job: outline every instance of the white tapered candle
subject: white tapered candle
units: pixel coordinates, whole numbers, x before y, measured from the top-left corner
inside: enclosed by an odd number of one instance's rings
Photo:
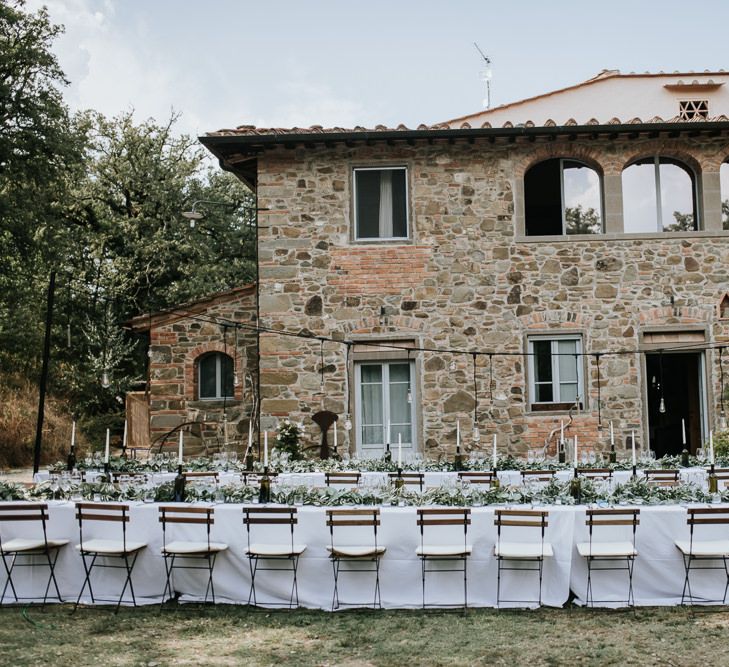
[[[337,423],[335,420],[334,425],[334,448],[335,452],[337,451],[338,443],[338,434]]]
[[[398,467],[401,468],[402,466],[402,443],[401,432],[399,432],[398,435]]]
[[[72,423],[71,445],[71,449],[72,451],[75,447],[76,431],[76,422],[74,419]]]
[[[182,430],[179,431],[178,446],[178,465],[183,465],[183,434]]]
[[[492,455],[493,469],[496,469],[497,465],[497,436],[495,432],[493,435],[493,450]]]
[[[564,442],[564,423],[562,420],[560,423],[560,441],[563,442]]]
[[[575,434],[574,439],[574,456],[575,468],[578,464],[578,439],[577,434]]]
[[[249,421],[249,425],[248,444],[248,449],[249,451],[252,446],[252,439],[253,429],[252,424],[253,420],[252,417]]]
[[[268,436],[267,431],[264,431],[264,467],[268,467]]]
[[[634,467],[637,465],[636,452],[635,438],[635,434],[634,430],[631,431],[632,451],[632,464]]]
[[[610,421],[610,438],[611,446],[614,446],[614,434],[613,423],[614,422]]]
[[[714,454],[713,433],[714,432],[710,430],[709,435],[709,451],[710,465],[714,465],[715,461]]]
[[[124,425],[123,435],[122,446],[122,450],[124,451],[126,450],[127,440],[127,433],[128,423],[126,419],[125,418]]]
[[[457,439],[456,446],[457,444],[457,449],[460,449],[460,420],[457,420],[457,429],[456,436],[457,434]]]
[[[108,428],[106,430],[105,453],[104,463],[109,463],[110,453],[110,432]]]
[[[682,426],[682,444],[686,446],[686,435],[685,424],[685,420],[682,418],[681,422]]]

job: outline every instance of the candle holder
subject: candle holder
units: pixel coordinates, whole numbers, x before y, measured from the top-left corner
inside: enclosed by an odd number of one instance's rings
[[[636,480],[637,476],[637,466],[634,464],[632,467],[632,480]]]
[[[74,446],[71,446],[70,450],[67,457],[67,469],[70,473],[73,471],[76,465],[76,461],[75,450]]]
[[[689,457],[689,452],[684,446],[684,448],[681,453],[681,466],[685,468],[688,468],[690,464]]]
[[[103,469],[103,473],[102,477],[104,483],[111,483],[110,463],[107,460],[104,464]]]
[[[404,486],[404,480],[402,476],[403,469],[399,466],[397,469],[397,476],[395,479],[395,490],[397,494],[401,493]]]
[[[268,466],[264,467],[264,471],[263,475],[260,480],[259,493],[259,504],[265,504],[270,503],[271,499],[271,481],[268,472],[269,471]]]
[[[460,471],[464,469],[463,460],[463,456],[461,452],[460,447],[457,447],[456,452],[454,459],[454,471]]]
[[[491,488],[497,489],[500,488],[500,481],[498,477],[497,471],[497,467],[496,469],[495,465],[492,471],[492,479],[490,484]]]
[[[185,502],[186,488],[186,479],[183,473],[183,467],[181,463],[178,467],[178,471],[176,476],[174,480],[174,502]]]
[[[610,447],[609,458],[609,462],[614,465],[617,461],[617,456],[614,443],[611,443]]]

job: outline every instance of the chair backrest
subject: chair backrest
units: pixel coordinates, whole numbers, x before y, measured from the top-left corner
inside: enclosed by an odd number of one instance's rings
[[[645,469],[643,473],[648,484],[655,486],[663,486],[667,487],[676,486],[679,484],[679,476],[680,474],[678,469]]]
[[[289,526],[289,530],[292,549],[294,542],[294,528],[298,523],[297,508],[289,506],[272,507],[264,506],[247,506],[242,509],[243,517],[243,522],[246,527],[249,548],[251,544],[251,526],[257,525],[274,526],[272,525]]]
[[[42,525],[44,543],[45,541],[47,545],[46,523],[49,519],[48,510],[48,505],[45,503],[21,502],[11,502],[7,503],[0,503],[0,524],[6,522],[33,522],[40,521]],[[0,553],[2,553],[2,532],[0,529]]]
[[[401,477],[405,485],[415,486],[416,484],[422,491],[424,483],[424,473],[420,472],[404,472],[399,475],[395,472],[389,472],[388,476],[391,482],[394,482],[396,478]]]
[[[636,529],[640,522],[639,517],[640,513],[640,509],[634,508],[604,508],[592,509],[588,508],[586,511],[586,524],[589,528],[590,543],[592,542],[594,529],[598,527],[608,527],[627,526],[631,527],[633,544],[635,544]]]
[[[256,486],[260,486],[260,479],[263,474],[257,471],[246,470],[246,471],[241,472],[241,478],[244,485]],[[278,476],[278,472],[269,472],[268,477],[272,480]]]
[[[704,526],[729,525],[729,507],[691,507],[687,508],[687,523],[690,528],[690,534],[691,546],[693,542],[695,529],[698,526]]]
[[[545,510],[509,509],[496,509],[494,523],[497,527],[497,540],[501,539],[503,527],[509,528],[534,529],[540,531],[542,545],[548,524],[549,511]]]
[[[213,481],[217,484],[219,477],[219,471],[187,471],[182,473],[185,478],[193,481],[198,480]]]
[[[458,478],[462,481],[467,481],[472,484],[490,485],[493,484],[496,476],[493,471],[458,471]]]
[[[130,520],[129,513],[129,505],[125,504],[92,502],[78,502],[75,504],[76,510],[76,518],[79,523],[79,529],[80,543],[83,543],[83,523],[90,521],[108,522],[121,524],[122,539],[126,550],[126,527]]]
[[[377,546],[377,534],[380,523],[380,509],[376,507],[371,508],[364,508],[330,509],[326,509],[326,524],[330,530],[330,538],[332,546],[334,546],[334,536],[335,528],[346,528],[350,527],[363,529],[372,528],[372,534],[374,542],[374,546]],[[358,538],[362,530],[358,531]]]
[[[134,472],[123,472],[115,471],[111,473],[112,479],[114,483],[118,483],[122,478],[129,478],[130,481],[137,482],[142,481],[146,481],[147,477],[146,473]]]
[[[204,525],[206,528],[206,536],[209,547],[210,541],[211,526],[214,524],[214,508],[210,507],[192,506],[180,504],[174,505],[163,505],[159,507],[159,521],[162,525],[163,533],[163,545],[167,543],[167,528],[168,524],[189,524]]]
[[[589,479],[606,480],[612,479],[613,471],[611,468],[584,468],[578,467],[576,470],[578,476]]]
[[[466,542],[468,527],[471,523],[471,509],[467,508],[450,507],[446,508],[417,508],[417,524],[420,528],[421,536],[421,545],[424,541],[425,526],[437,526],[440,528],[444,526],[457,526],[462,527],[463,531],[464,546]]]
[[[550,482],[556,475],[556,470],[521,470],[522,482],[532,481],[545,482]]]
[[[357,471],[343,471],[339,472],[325,472],[325,480],[326,486],[337,485],[356,486],[360,483],[361,473]]]

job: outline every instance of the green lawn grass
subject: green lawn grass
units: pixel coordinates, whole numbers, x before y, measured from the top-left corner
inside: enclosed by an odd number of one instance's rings
[[[68,606],[49,606],[45,608],[8,608],[0,610],[0,664],[9,666],[44,665],[142,665],[149,667],[172,665],[291,665],[300,666],[504,665],[533,667],[567,665],[632,665],[717,666],[729,664],[729,611],[692,610],[687,608],[639,609],[636,613],[578,609],[519,611],[469,610],[465,616],[458,612],[387,611],[382,612],[352,611],[333,613],[313,611],[269,612],[239,607],[187,607],[161,613],[156,608],[124,609],[117,615],[106,609],[79,609],[74,615]]]

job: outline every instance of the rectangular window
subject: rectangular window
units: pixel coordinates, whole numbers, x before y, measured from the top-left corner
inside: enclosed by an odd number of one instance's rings
[[[577,403],[584,404],[584,397],[581,365],[580,361],[581,341],[580,336],[563,336],[557,337],[537,336],[530,338],[528,344],[529,350],[530,402],[532,410],[567,409]]]
[[[407,182],[407,170],[403,167],[396,168],[358,168],[354,170],[355,239],[359,240],[374,239],[408,239]]]
[[[388,362],[364,362],[355,364],[357,444],[361,456],[371,458],[380,457],[385,449],[385,443],[389,442],[394,461],[397,454],[398,435],[402,441],[403,453],[409,455],[414,449],[414,417],[415,391],[411,380],[414,369],[413,362],[400,361]],[[389,434],[387,432],[388,422],[390,427]]]

